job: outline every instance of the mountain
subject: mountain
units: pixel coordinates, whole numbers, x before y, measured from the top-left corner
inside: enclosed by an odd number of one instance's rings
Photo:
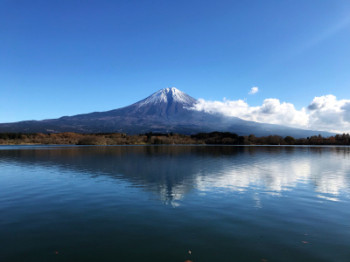
[[[63,132],[94,133],[100,133],[119,132],[131,134],[137,134],[149,132],[159,132],[166,133],[170,132],[188,134],[192,134],[200,132],[225,131],[236,133],[240,135],[246,135],[253,134],[257,136],[262,136],[275,134],[285,136],[304,137],[321,134],[328,137],[331,133],[298,129],[283,126],[246,121],[236,117],[226,117],[222,115],[202,112],[191,109],[198,101],[194,98],[175,88],[165,88],[138,102],[126,107],[104,112],[96,112],[71,116],[66,116],[56,119],[52,119],[37,121],[25,121],[0,124],[0,132],[16,132],[31,133],[40,132],[44,133]]]

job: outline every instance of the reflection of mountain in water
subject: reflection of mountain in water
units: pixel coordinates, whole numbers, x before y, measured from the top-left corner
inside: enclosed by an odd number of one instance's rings
[[[318,196],[335,200],[338,194],[349,189],[350,181],[349,173],[350,169],[349,159],[350,155],[350,148],[290,147],[213,147],[191,146],[145,146],[125,147],[43,147],[22,149],[0,150],[0,162],[15,162],[19,165],[35,165],[51,167],[53,166],[88,174],[92,176],[106,176],[120,180],[125,180],[135,186],[144,188],[160,195],[162,201],[176,206],[181,199],[192,189],[207,191],[216,188],[223,188],[237,191],[256,190],[274,194],[293,189],[300,183],[311,184]]]

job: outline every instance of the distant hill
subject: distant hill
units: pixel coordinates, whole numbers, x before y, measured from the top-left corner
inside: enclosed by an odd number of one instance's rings
[[[52,119],[37,121],[24,121],[12,123],[6,123],[0,124],[0,132],[45,133],[71,132],[86,133],[104,133],[115,132],[133,134],[137,134],[151,132],[192,134],[201,132],[226,131],[243,135],[253,134],[257,136],[275,135],[299,137],[305,137],[320,134],[324,136],[329,136],[333,134],[321,131],[315,131],[292,128],[283,126],[246,121],[236,117],[228,117],[218,114],[212,114],[198,111],[191,109],[198,101],[194,98],[175,88],[165,88],[138,102],[126,107],[104,112],[96,112],[71,116],[66,116],[56,119]]]

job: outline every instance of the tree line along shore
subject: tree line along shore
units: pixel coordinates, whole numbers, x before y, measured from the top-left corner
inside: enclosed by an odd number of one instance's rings
[[[186,135],[170,133],[163,134],[159,133],[150,133],[135,135],[129,135],[121,133],[110,133],[84,134],[68,132],[62,133],[50,133],[46,134],[42,133],[0,133],[0,145],[33,145],[37,144],[44,145],[54,144],[59,145],[149,145],[174,144],[231,145],[350,145],[350,134],[340,134],[328,137],[322,137],[321,135],[304,138],[294,138],[290,136],[283,137],[276,135],[257,137],[253,135],[245,136],[240,136],[236,134],[227,132],[222,132],[200,133],[192,135]]]

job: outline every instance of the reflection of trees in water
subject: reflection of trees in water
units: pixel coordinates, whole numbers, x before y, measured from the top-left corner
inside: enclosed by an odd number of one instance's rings
[[[158,193],[162,201],[176,206],[186,193],[195,188],[205,191],[220,187],[238,191],[244,191],[252,187],[272,193],[279,193],[296,187],[298,183],[313,183],[316,192],[327,194],[337,195],[344,190],[348,190],[350,184],[348,174],[350,170],[349,160],[350,156],[350,148],[344,147],[284,147],[250,146],[244,147],[228,146],[113,146],[101,147],[53,147],[29,148],[21,150],[0,150],[0,162],[15,162],[19,165],[55,166],[60,168],[73,170],[92,176],[108,176],[112,178],[125,180],[136,186],[141,185],[148,190]]]

